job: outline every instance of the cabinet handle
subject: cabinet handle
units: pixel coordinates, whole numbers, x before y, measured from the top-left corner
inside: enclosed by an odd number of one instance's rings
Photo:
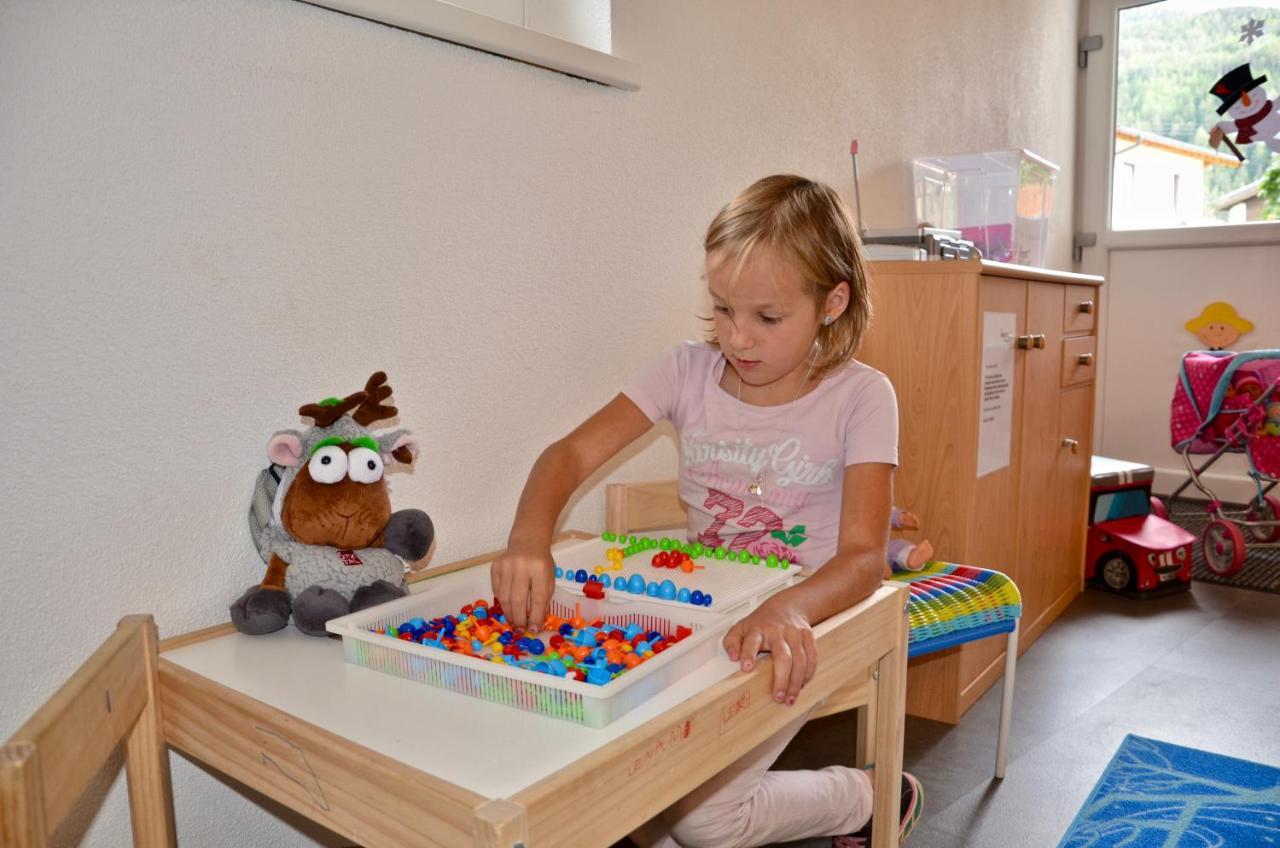
[[[1079,441],[1071,438],[1063,438],[1060,445],[1070,449],[1071,453],[1076,454],[1079,452]]]
[[[1024,350],[1031,349],[1044,349],[1047,337],[1043,334],[1030,334],[1017,336],[1017,347]]]
[[[1078,303],[1078,311],[1083,314],[1091,314],[1094,310],[1094,303],[1091,299]]]
[[[1078,364],[1084,366],[1088,366],[1092,364],[1093,358],[1093,353],[1083,353],[1078,356]]]

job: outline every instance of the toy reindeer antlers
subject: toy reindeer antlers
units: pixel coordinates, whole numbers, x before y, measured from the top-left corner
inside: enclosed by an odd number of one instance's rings
[[[324,427],[332,425],[347,412],[360,406],[365,400],[367,396],[365,392],[357,392],[343,399],[327,398],[319,403],[303,405],[298,411],[301,416],[313,418],[316,427]]]
[[[351,417],[359,424],[365,426],[377,421],[391,418],[398,414],[397,407],[382,404],[392,393],[390,386],[386,384],[386,372],[378,371],[369,378],[363,391],[354,393],[342,399],[328,398],[319,403],[303,405],[298,411],[301,416],[312,418],[317,427],[325,427],[331,425],[348,412],[355,410]]]
[[[364,391],[366,397],[361,403],[352,417],[358,423],[364,427],[376,421],[388,419],[396,416],[399,410],[395,407],[381,404],[392,394],[392,390],[386,382],[387,378],[385,372],[380,371],[373,374],[366,383]]]

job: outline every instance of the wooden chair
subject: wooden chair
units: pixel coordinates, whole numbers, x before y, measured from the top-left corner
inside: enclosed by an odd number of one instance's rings
[[[910,590],[908,657],[916,657],[997,634],[1006,634],[1007,643],[994,777],[1002,780],[1005,775],[1017,652],[1018,626],[1021,613],[1021,599],[1015,583],[999,571],[932,561],[920,571],[894,574],[891,580],[908,584]],[[609,484],[606,488],[606,530],[615,533],[633,533],[684,527],[688,518],[679,497],[676,480],[637,484]],[[856,762],[864,766],[874,757],[868,746],[875,718],[871,708],[861,702],[859,685],[835,691],[813,715],[813,719],[857,708]]]
[[[116,630],[74,674],[0,749],[0,844],[8,848],[31,848],[47,844],[123,741],[134,846],[175,846],[176,840],[170,774],[159,711],[157,634],[153,618],[147,614],[123,617]]]

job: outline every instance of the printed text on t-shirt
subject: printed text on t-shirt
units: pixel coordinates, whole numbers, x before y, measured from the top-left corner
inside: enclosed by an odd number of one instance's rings
[[[777,477],[772,483],[780,488],[796,483],[812,486],[826,485],[834,481],[838,460],[831,459],[821,464],[812,463],[808,454],[801,454],[802,448],[799,438],[794,436],[762,446],[755,446],[750,439],[707,441],[705,432],[699,431],[681,439],[686,463],[691,465],[713,461],[744,466],[753,475],[758,475],[767,465]]]

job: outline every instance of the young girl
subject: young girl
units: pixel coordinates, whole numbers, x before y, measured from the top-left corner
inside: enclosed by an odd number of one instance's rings
[[[541,454],[530,473],[504,553],[492,566],[493,591],[515,627],[537,626],[544,620],[554,583],[550,542],[556,521],[572,493],[591,473],[661,419],[672,419],[680,438],[679,493],[688,510],[688,539],[763,555],[774,553],[815,570],[812,576],[770,598],[729,630],[722,643],[730,658],[751,671],[760,651],[772,654],[774,699],[785,710],[815,673],[817,658],[812,626],[870,596],[881,580],[891,516],[892,477],[897,461],[897,411],[893,388],[882,374],[852,359],[871,316],[865,271],[850,214],[832,188],[795,176],[781,175],[761,179],[721,209],[705,236],[706,279],[713,309],[708,344],[680,344],[657,359],[605,407]],[[769,767],[808,717],[806,713],[648,824],[633,837],[647,844],[670,846],[750,846],[830,835],[835,845],[853,845],[866,836],[872,805],[872,783],[866,772],[839,766],[816,771],[768,772]],[[916,779],[904,774],[901,833],[905,836],[919,815],[923,795]]]

